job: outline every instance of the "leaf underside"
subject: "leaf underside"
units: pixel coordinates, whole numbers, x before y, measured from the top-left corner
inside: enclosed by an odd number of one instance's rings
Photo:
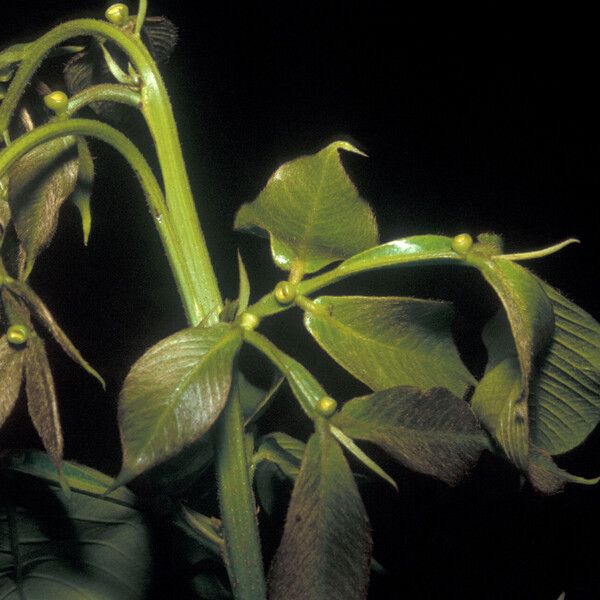
[[[321,346],[340,364],[356,377],[374,390],[379,390],[402,385],[409,385],[425,390],[435,387],[444,387],[461,398],[468,387],[476,382],[462,362],[453,340],[451,330],[453,311],[448,303],[407,298],[345,297],[324,296],[315,300],[315,304],[323,310],[306,312],[304,320],[306,327]]]
[[[345,142],[335,142],[313,155],[302,157],[284,164],[273,175],[255,201],[243,205],[236,215],[235,228],[256,233],[267,232],[270,237],[273,257],[277,265],[285,270],[291,270],[295,266],[308,273],[316,271],[331,263],[349,257],[378,243],[378,233],[374,215],[366,202],[362,200],[343,167],[339,154],[340,149],[352,152],[358,152],[353,146]]]
[[[433,476],[452,485],[458,483],[477,461],[481,452],[488,447],[488,440],[467,403],[454,396],[446,389],[438,388],[423,392],[411,387],[396,387],[351,400],[332,419],[333,424],[352,438],[371,442],[378,445],[400,462],[413,470]]]
[[[600,324],[587,313],[550,286],[544,284],[544,290],[552,302],[555,319],[555,329],[551,345],[542,360],[531,387],[530,406],[531,438],[535,445],[553,455],[564,453],[578,446],[591,432],[600,421]]]
[[[371,545],[368,518],[349,466],[338,443],[324,430],[310,438],[292,496],[281,543],[272,564],[269,575],[270,600],[365,600],[367,591]]]
[[[12,411],[18,398],[21,387],[23,374],[24,356],[24,350],[21,348],[14,348],[8,341],[4,335],[0,339],[0,427]]]

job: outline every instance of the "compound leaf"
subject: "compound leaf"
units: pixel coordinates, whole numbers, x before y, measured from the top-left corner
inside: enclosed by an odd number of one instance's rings
[[[182,330],[161,341],[149,350],[134,364],[125,381],[119,398],[119,422],[123,447],[123,467],[117,482],[125,483],[150,467],[169,458],[202,436],[214,423],[226,403],[231,384],[233,360],[241,344],[241,334],[239,329],[228,324],[221,323],[211,327],[198,327]]]
[[[332,418],[332,423],[350,437],[371,442],[380,446],[400,462],[411,469],[436,477],[452,485],[456,484],[476,463],[482,450],[488,448],[489,442],[467,403],[455,397],[447,389],[437,388],[424,392],[414,388],[403,386],[377,392],[373,394],[351,400],[345,404],[341,411]]]
[[[367,591],[371,546],[368,518],[351,471],[340,447],[324,427],[319,433],[313,435],[308,442],[301,468],[292,494],[281,544],[272,563],[269,576],[270,599],[278,600],[365,600]]]
[[[361,153],[348,142],[334,142],[316,154],[302,157],[282,165],[273,175],[255,201],[243,205],[238,212],[235,221],[235,229],[266,232],[270,235],[273,258],[281,269],[289,270],[293,267],[308,273],[316,271],[335,261],[342,260],[376,244],[378,240],[378,233],[374,215],[366,202],[362,200],[343,167],[339,154],[340,149],[357,153]]]
[[[462,397],[468,386],[475,384],[475,380],[462,362],[452,337],[451,326],[454,312],[448,303],[404,298],[347,297],[323,296],[315,300],[315,305],[321,309],[305,312],[304,323],[309,331],[326,352],[351,373],[374,390],[380,390],[402,385],[412,386],[425,390],[435,387],[445,387],[455,395]]]

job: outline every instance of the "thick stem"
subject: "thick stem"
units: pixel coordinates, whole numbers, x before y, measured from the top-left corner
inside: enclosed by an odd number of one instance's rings
[[[251,552],[255,548],[261,548],[255,514],[255,504],[250,481],[249,468],[244,440],[244,429],[237,385],[231,391],[229,400],[216,426],[215,444],[217,477],[225,546],[225,560],[236,600],[266,600],[266,589],[260,552]]]

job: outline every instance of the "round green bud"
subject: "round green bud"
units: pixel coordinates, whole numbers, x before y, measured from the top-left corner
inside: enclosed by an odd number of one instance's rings
[[[68,107],[68,96],[64,92],[60,91],[55,91],[48,94],[44,97],[44,102],[47,108],[48,108],[56,114],[59,115],[65,113]]]
[[[10,344],[15,345],[22,345],[26,343],[29,337],[29,330],[27,326],[18,324],[19,325],[13,325],[9,327],[6,334],[7,340]]]
[[[467,233],[463,233],[454,237],[452,241],[452,248],[456,253],[461,254],[466,254],[470,250],[473,245],[473,240],[471,236]]]
[[[275,298],[280,304],[285,305],[291,304],[294,300],[296,296],[297,292],[296,285],[288,281],[280,281],[275,287],[274,292]]]
[[[129,11],[128,7],[124,4],[119,3],[111,5],[106,11],[105,14],[106,19],[111,23],[115,25],[120,27],[124,26],[128,23],[129,19]]]
[[[329,396],[324,396],[318,401],[316,409],[319,414],[324,417],[327,418],[331,417],[337,410],[337,401]]]
[[[239,324],[243,329],[251,331],[255,329],[260,323],[260,319],[255,314],[251,312],[245,311],[240,315]]]

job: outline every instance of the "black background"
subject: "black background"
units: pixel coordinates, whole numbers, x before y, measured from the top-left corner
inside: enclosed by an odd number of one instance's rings
[[[163,72],[170,91],[202,223],[225,295],[233,299],[237,290],[236,247],[241,249],[253,282],[254,298],[267,291],[282,276],[271,264],[266,242],[230,232],[237,206],[254,198],[280,163],[340,138],[352,141],[369,155],[368,159],[349,157],[345,161],[363,196],[372,203],[379,219],[382,240],[420,233],[501,232],[510,251],[540,247],[574,235],[583,242],[530,266],[593,314],[600,315],[596,285],[597,235],[596,22],[581,9],[522,3],[399,3],[307,2],[264,2],[181,3],[151,2],[151,13],[168,15],[180,28],[180,44]],[[374,531],[375,556],[388,571],[373,578],[370,598],[514,598],[554,600],[565,589],[569,598],[600,598],[596,543],[600,532],[599,489],[573,487],[560,497],[542,498],[520,483],[518,474],[500,460],[485,456],[469,480],[455,490],[406,471],[376,454],[400,484],[398,495],[377,481],[364,489]],[[185,325],[174,286],[136,180],[112,151],[94,143],[97,168],[93,229],[89,247],[82,248],[76,210],[66,206],[54,245],[39,259],[31,281],[72,339],[109,381],[107,395],[51,347],[66,438],[66,456],[112,473],[120,467],[115,398],[129,366],[151,343]],[[430,268],[362,278],[337,290],[444,298],[456,301],[461,329],[458,341],[469,365],[478,372],[486,359],[476,333],[495,308],[493,297],[470,271]],[[101,1],[25,2],[2,8],[0,46],[32,38],[69,16],[101,16],[106,7]],[[365,391],[346,377],[303,335],[298,313],[289,312],[263,328],[294,356],[301,357],[337,398],[344,399]],[[600,437],[596,433],[580,448],[561,459],[560,464],[586,476],[600,475]],[[266,425],[304,436],[309,430],[300,412],[285,395],[267,415]],[[3,448],[37,444],[22,406],[0,432]],[[256,383],[268,384],[270,372],[251,354],[243,362]],[[153,157],[141,123],[133,115],[124,126]],[[267,555],[274,540],[267,536]]]

